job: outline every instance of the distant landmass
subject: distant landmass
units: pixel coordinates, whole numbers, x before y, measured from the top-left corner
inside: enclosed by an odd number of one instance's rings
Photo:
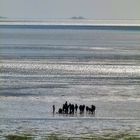
[[[49,26],[47,25],[51,26],[49,25],[54,26],[60,25],[71,26],[96,26],[103,27],[101,26],[106,27],[104,26],[108,27],[110,26],[119,27],[117,26],[121,27],[126,26],[126,27],[133,26],[131,27],[136,27],[140,28],[140,20],[99,20],[87,19],[81,16],[75,16],[71,18],[67,19],[12,19],[0,16],[0,26],[3,25],[32,25],[30,26],[35,25],[42,25]]]
[[[79,16],[75,16],[71,17],[71,19],[87,19],[85,17]]]
[[[0,16],[0,18],[7,18],[5,17],[4,17]]]

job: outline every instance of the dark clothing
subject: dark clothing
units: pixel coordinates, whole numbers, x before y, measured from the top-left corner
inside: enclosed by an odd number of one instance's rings
[[[55,105],[53,105],[53,113],[55,113]]]

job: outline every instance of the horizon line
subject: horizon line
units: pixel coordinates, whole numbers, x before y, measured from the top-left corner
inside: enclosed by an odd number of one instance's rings
[[[103,20],[97,19],[99,20],[89,19],[0,19],[0,25],[40,25],[45,26],[45,25],[47,26],[52,25],[56,26],[57,25],[76,26],[140,26],[140,20],[124,20],[126,19],[122,20]]]

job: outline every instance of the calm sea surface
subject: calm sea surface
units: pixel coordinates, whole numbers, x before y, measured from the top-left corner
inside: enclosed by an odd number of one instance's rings
[[[31,28],[6,28],[1,26],[0,29],[0,135],[2,136],[13,133],[30,132],[39,136],[44,134],[57,133],[76,136],[83,134],[94,134],[113,131],[118,132],[133,132],[139,134],[140,132],[140,30],[119,30],[73,29],[67,29]],[[66,101],[73,103],[89,105],[95,104],[97,109],[95,115],[96,116],[87,114],[81,115],[78,113],[72,116],[52,114],[52,105],[56,104],[56,111]]]

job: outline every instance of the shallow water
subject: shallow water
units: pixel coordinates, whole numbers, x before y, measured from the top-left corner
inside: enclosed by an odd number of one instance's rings
[[[134,132],[139,134],[140,128],[140,68],[140,31],[132,30],[111,30],[65,29],[55,29],[23,28],[5,28],[0,27],[0,132],[2,136],[13,133],[24,132],[30,132],[39,136],[44,134],[57,133],[74,136],[89,133],[93,134],[102,133],[109,131]],[[78,113],[73,116],[65,115],[52,114],[52,105],[55,104],[57,110],[66,100],[69,102],[88,105],[95,104],[97,109],[95,115],[91,115],[87,114],[81,115]]]

